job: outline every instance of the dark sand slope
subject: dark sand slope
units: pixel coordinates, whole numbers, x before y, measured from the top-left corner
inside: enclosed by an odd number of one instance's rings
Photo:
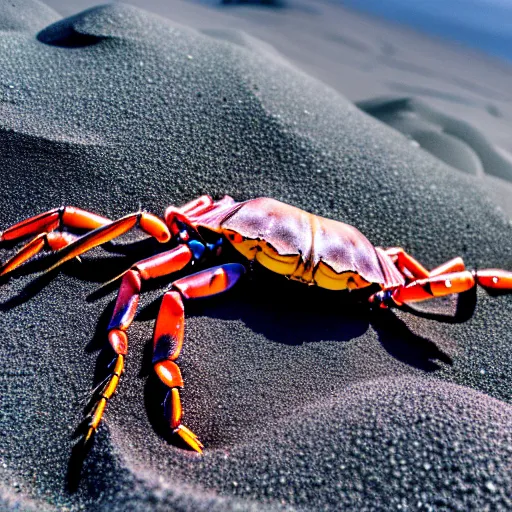
[[[77,466],[70,459],[73,432],[81,418],[80,401],[109,360],[109,354],[99,355],[116,290],[85,300],[98,284],[126,268],[127,260],[99,249],[79,263],[69,263],[62,272],[37,280],[34,274],[22,274],[0,286],[1,326],[0,506],[15,509],[165,510],[380,509],[507,508],[511,506],[512,368],[512,297],[491,298],[479,290],[476,311],[466,323],[449,323],[404,313],[372,312],[339,300],[337,294],[315,292],[277,279],[250,282],[221,298],[189,305],[186,342],[180,361],[187,388],[183,394],[186,422],[208,446],[202,458],[169,444],[159,405],[165,393],[151,374],[151,335],[160,290],[156,286],[145,295],[138,320],[131,329],[127,370],[87,459],[75,493]],[[141,206],[158,214],[170,203],[181,203],[203,193],[240,199],[267,195],[357,226],[376,244],[404,246],[430,267],[461,254],[469,266],[512,266],[512,226],[502,211],[481,189],[480,181],[435,159],[397,132],[366,115],[333,90],[298,71],[253,38],[234,37],[236,43],[215,40],[136,9],[121,6],[92,9],[39,31],[40,4],[24,3],[24,12],[34,12],[33,18],[0,35],[1,110],[2,226],[60,204],[75,204],[115,218]]]

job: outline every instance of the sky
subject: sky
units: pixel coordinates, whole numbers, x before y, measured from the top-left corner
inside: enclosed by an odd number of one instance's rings
[[[405,24],[427,33],[462,43],[467,46],[478,49],[492,55],[512,61],[512,0],[339,0],[343,5],[393,21]]]

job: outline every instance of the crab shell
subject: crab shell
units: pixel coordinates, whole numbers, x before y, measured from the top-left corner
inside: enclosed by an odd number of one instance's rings
[[[405,280],[389,257],[382,249],[374,247],[362,233],[348,224],[317,216],[290,205],[268,198],[260,198],[238,203],[227,196],[221,200],[214,202],[207,211],[193,212],[183,212],[194,226],[207,229],[224,235],[234,248],[251,261],[255,260],[268,269],[294,280],[332,290],[356,289],[376,284],[386,288],[402,285]]]

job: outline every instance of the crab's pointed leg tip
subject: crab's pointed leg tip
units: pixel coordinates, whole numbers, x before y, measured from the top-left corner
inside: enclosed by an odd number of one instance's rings
[[[83,445],[86,446],[87,446],[94,436],[95,430],[93,427],[89,427],[89,428],[85,436],[84,435],[84,440]]]
[[[176,434],[193,450],[202,455],[204,446],[199,440],[195,434],[189,429],[183,425],[181,425],[175,429],[174,432]]]

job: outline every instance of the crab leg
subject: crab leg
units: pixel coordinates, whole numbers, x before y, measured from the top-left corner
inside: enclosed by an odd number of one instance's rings
[[[369,298],[369,302],[375,302],[385,307],[395,304],[400,305],[409,302],[416,302],[443,296],[465,292],[478,284],[484,288],[508,291],[512,291],[512,272],[499,269],[485,269],[471,272],[466,270],[462,271],[435,274],[431,273],[429,278],[415,280],[405,285],[376,293]],[[440,273],[443,268],[450,267],[454,261],[453,266],[457,266],[461,263],[455,259],[435,270]]]
[[[477,284],[485,288],[500,290],[512,290],[512,272],[499,269],[483,269],[474,272]]]
[[[439,266],[430,271],[430,277],[437,276],[443,274],[462,271],[466,270],[464,262],[461,257],[456,257]]]
[[[400,286],[392,291],[392,299],[396,304],[401,305],[406,302],[416,302],[452,294],[461,293],[475,287],[475,279],[472,273],[468,271],[461,271],[433,276],[425,279],[418,279],[404,286]]]
[[[15,241],[31,235],[52,231],[64,227],[91,230],[110,223],[110,219],[98,215],[72,206],[65,206],[56,208],[17,223],[0,233],[0,242],[7,241]]]
[[[20,222],[0,233],[0,242],[7,241],[16,241],[35,234],[37,236],[31,240],[12,257],[0,267],[0,276],[7,274],[37,254],[46,247],[53,251],[56,251],[76,240],[78,236],[57,230],[64,228],[95,229],[110,223],[110,219],[98,215],[75,207],[65,206],[48,211]]]
[[[139,300],[142,280],[153,278],[176,272],[184,268],[193,258],[193,254],[190,248],[184,244],[173,249],[141,261],[128,270],[123,276],[113,314],[108,329],[108,335],[109,343],[117,356],[112,363],[114,370],[108,378],[96,403],[94,404],[88,431],[85,437],[86,443],[97,429],[103,415],[106,404],[116,390],[124,363],[124,357],[127,352],[128,340],[126,332],[135,317]]]
[[[55,252],[78,239],[78,236],[67,232],[53,231],[51,232],[44,232],[39,234],[24,246],[12,257],[0,266],[0,276],[3,276],[11,272],[28,260],[40,252],[45,247]]]
[[[126,216],[110,223],[97,228],[82,236],[70,244],[58,251],[58,260],[47,271],[51,271],[65,262],[97,246],[101,245],[118,237],[127,232],[138,224],[141,229],[151,236],[155,237],[158,241],[163,243],[170,240],[170,234],[168,229],[164,222],[154,215],[144,212],[137,212]]]
[[[395,247],[384,250],[391,258],[397,267],[406,277],[409,275],[416,279],[423,279],[434,276],[451,272],[456,272],[465,270],[465,266],[462,258],[458,257],[454,258],[429,272],[424,266],[402,248],[398,247]]]
[[[202,454],[203,446],[195,434],[181,423],[182,409],[179,389],[184,387],[183,381],[179,367],[174,361],[178,358],[183,343],[184,331],[184,312],[183,299],[189,299],[207,297],[229,290],[245,272],[244,266],[240,264],[225,264],[179,279],[172,284],[171,290],[165,293],[162,302],[155,326],[153,347],[154,353],[152,361],[154,365],[155,372],[163,383],[170,388],[164,402],[164,413],[174,434],[178,435],[190,448]]]
[[[400,304],[407,302],[413,302],[425,300],[435,297],[439,297],[451,294],[461,293],[472,288],[477,284],[485,288],[508,291],[512,291],[512,272],[499,269],[484,269],[472,272],[466,271],[444,273],[420,280],[414,281],[403,287],[399,287],[392,292],[392,297],[395,303]]]
[[[202,445],[191,431],[181,423],[181,403],[178,388],[183,388],[183,380],[178,366],[174,361],[178,357],[182,347],[184,331],[184,311],[182,298],[186,299],[210,296],[230,289],[246,270],[241,264],[226,264],[185,277],[174,282],[171,290],[164,295],[155,326],[153,363],[155,371],[162,382],[170,388],[164,403],[166,416],[173,431],[189,446],[198,452],[202,452]],[[103,415],[107,403],[117,387],[127,351],[127,330],[133,321],[137,310],[141,287],[141,281],[179,271],[196,258],[192,249],[185,244],[174,249],[139,262],[124,274],[111,321],[108,328],[108,337],[110,344],[117,356],[112,363],[114,369],[102,389],[102,393],[94,406],[85,442],[89,440],[97,429]]]
[[[117,238],[131,229],[138,224],[141,229],[161,242],[167,242],[170,238],[169,230],[163,221],[154,215],[144,212],[137,212],[126,216],[112,222],[108,219],[75,207],[63,207],[46,212],[16,224],[0,234],[0,241],[16,240],[35,233],[43,235],[60,227],[64,227],[93,230],[80,237],[68,237],[64,234],[52,238],[52,244],[48,239],[48,245],[54,250],[59,249],[57,253],[58,259],[48,270],[49,272],[64,263],[97,246]],[[42,250],[45,244],[41,243],[43,237],[37,236],[1,267],[1,275],[8,273]]]

